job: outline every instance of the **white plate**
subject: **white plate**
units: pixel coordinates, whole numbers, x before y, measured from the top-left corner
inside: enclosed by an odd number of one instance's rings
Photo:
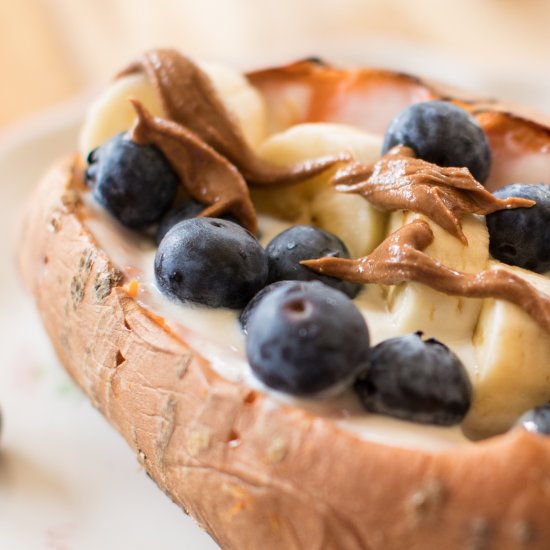
[[[5,136],[0,146],[0,250],[4,267],[0,272],[0,403],[3,415],[3,431],[0,442],[0,548],[7,550],[152,550],[213,550],[219,547],[160,491],[139,466],[135,457],[124,441],[89,403],[60,367],[42,327],[33,304],[19,284],[16,270],[14,249],[18,214],[40,175],[54,159],[73,150],[82,111],[80,102],[54,111]]]

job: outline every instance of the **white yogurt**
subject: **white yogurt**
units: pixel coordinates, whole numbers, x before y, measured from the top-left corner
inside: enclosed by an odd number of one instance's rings
[[[86,225],[100,246],[108,255],[114,264],[139,283],[136,301],[155,314],[163,317],[172,330],[183,337],[187,344],[207,360],[220,376],[232,381],[243,383],[270,393],[279,400],[334,418],[337,425],[358,435],[360,438],[399,447],[437,451],[471,443],[463,434],[459,426],[449,428],[412,423],[364,412],[351,392],[339,397],[330,399],[300,399],[273,391],[263,386],[252,374],[246,359],[243,336],[236,311],[222,308],[215,309],[172,302],[158,290],[155,283],[154,270],[154,259],[156,248],[152,243],[123,227],[92,200],[88,193],[84,198],[87,212]],[[372,345],[399,334],[386,307],[382,288],[377,285],[366,285],[354,302],[367,319]],[[274,236],[291,225],[285,222],[262,216],[259,220],[261,242],[265,245]],[[444,342],[463,360],[469,372],[474,372],[474,351],[471,341]]]

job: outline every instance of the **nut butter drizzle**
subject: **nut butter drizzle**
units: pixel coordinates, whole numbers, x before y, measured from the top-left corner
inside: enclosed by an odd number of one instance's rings
[[[152,116],[138,100],[130,99],[137,115],[135,123],[129,132],[130,140],[140,144],[153,144],[159,148],[178,175],[183,186],[193,199],[208,205],[199,215],[203,216],[218,217],[231,212],[250,232],[255,233],[257,228],[257,219],[246,182],[234,165],[190,131],[175,122]]]
[[[185,127],[237,167],[249,185],[263,187],[296,183],[321,173],[340,161],[349,159],[349,155],[330,156],[304,162],[288,167],[275,166],[259,158],[249,146],[240,129],[224,106],[206,74],[190,60],[174,49],[156,49],[148,52],[131,64],[117,76],[122,76],[139,72],[144,72],[158,93],[165,113],[168,118]]]
[[[474,179],[466,168],[444,168],[416,158],[412,149],[402,146],[393,147],[380,161],[369,166],[350,161],[348,156],[328,157],[302,163],[287,168],[274,166],[256,156],[219,98],[208,78],[196,65],[174,50],[153,50],[121,72],[119,76],[144,71],[157,90],[169,120],[151,116],[138,101],[131,100],[138,117],[129,137],[138,143],[153,143],[162,150],[192,197],[207,204],[201,216],[218,216],[231,212],[253,233],[258,223],[247,185],[266,186],[292,184],[319,174],[340,161],[348,161],[334,176],[333,183],[340,192],[361,194],[375,206],[385,210],[410,210],[426,215],[467,245],[459,218],[468,213],[486,214],[503,209],[532,206],[535,202],[519,198],[497,199]],[[423,251],[434,240],[433,232],[424,220],[415,220],[392,234],[368,256],[354,260],[328,257],[300,262],[314,271],[358,283],[398,284],[408,281],[418,282],[448,294],[466,297],[503,299],[520,306],[544,328],[550,332],[550,298],[520,277],[503,269],[487,270],[474,274],[460,272],[443,265]]]
[[[550,297],[540,291],[521,277],[504,269],[485,270],[475,274],[466,273],[454,270],[442,264],[422,251],[433,242],[434,236],[429,224],[423,220],[417,219],[394,232],[369,255],[355,260],[330,257],[313,260],[302,261],[301,263],[316,272],[356,283],[374,283],[394,285],[409,281],[421,283],[446,294],[471,298],[494,298],[508,301],[519,306],[535,320],[545,330],[550,331]]]
[[[466,245],[467,239],[462,230],[460,219],[464,214],[488,214],[498,210],[533,206],[535,201],[519,198],[498,199],[475,180],[467,168],[443,167],[418,159],[412,149],[401,144],[389,150],[378,162],[369,165],[353,162],[347,164],[338,170],[332,181],[338,191],[346,193],[357,193],[363,196],[374,206],[383,210],[410,210],[427,216]]]

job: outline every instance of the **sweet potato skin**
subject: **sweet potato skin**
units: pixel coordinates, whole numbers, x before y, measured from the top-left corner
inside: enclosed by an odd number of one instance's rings
[[[145,470],[172,500],[195,518],[224,549],[356,549],[377,550],[442,548],[449,549],[547,549],[550,541],[550,440],[519,431],[451,452],[431,453],[394,448],[364,441],[338,427],[330,420],[276,402],[270,397],[218,377],[201,357],[129,297],[124,285],[124,277],[95,242],[85,226],[85,210],[79,199],[78,172],[73,158],[55,165],[42,181],[27,209],[20,240],[20,269],[25,283],[33,295],[60,361],[94,404],[127,441]]]

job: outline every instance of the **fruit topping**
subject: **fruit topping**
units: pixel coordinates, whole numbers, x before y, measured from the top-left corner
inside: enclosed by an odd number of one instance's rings
[[[252,314],[262,299],[274,290],[283,286],[296,285],[295,281],[288,281],[277,281],[266,286],[257,293],[248,303],[239,316],[239,321],[244,334],[248,334],[248,322]]]
[[[361,196],[354,194],[344,194],[335,190],[330,183],[335,171],[328,169],[325,173],[295,185],[251,189],[251,194],[258,211],[295,223],[311,224],[335,234],[345,243],[352,256],[356,257],[369,253],[383,238],[386,228],[387,214],[374,207]],[[322,122],[296,124],[271,135],[259,146],[257,153],[266,161],[282,166],[286,166],[327,155],[340,155],[346,151],[354,160],[368,164],[375,162],[379,159],[382,142],[381,136],[365,132],[345,124]]]
[[[421,331],[387,340],[370,349],[368,328],[362,313],[351,301],[365,283],[394,286],[377,290],[389,311],[371,310],[374,319],[385,313],[395,335],[422,330],[445,341],[470,341],[483,304],[510,302],[523,308],[543,330],[550,331],[550,298],[532,277],[543,277],[488,260],[489,231],[479,213],[487,216],[494,258],[537,271],[550,270],[550,245],[545,246],[545,229],[550,219],[550,187],[539,185],[512,185],[492,194],[482,184],[491,169],[491,152],[485,135],[473,117],[459,107],[441,100],[416,104],[400,112],[389,127],[380,156],[381,138],[338,123],[303,123],[265,138],[267,113],[261,95],[241,76],[238,89],[249,89],[261,106],[246,112],[257,114],[258,141],[248,139],[230,113],[232,104],[217,96],[218,84],[187,59],[172,51],[153,51],[123,72],[125,85],[113,91],[114,102],[126,101],[124,90],[137,89],[139,99],[129,99],[135,115],[127,113],[104,132],[99,123],[87,135],[90,144],[112,128],[134,124],[127,133],[116,136],[90,153],[85,177],[96,199],[128,227],[146,228],[158,222],[155,276],[159,290],[176,301],[212,307],[244,308],[239,318],[245,337],[246,354],[252,372],[268,387],[298,396],[328,396],[354,388],[366,410],[420,423],[444,425],[459,424],[470,410],[462,429],[474,437],[488,401],[483,388],[517,368],[517,358],[504,368],[499,358],[492,374],[476,355],[476,401],[472,404],[472,385],[461,360],[437,339],[423,340]],[[503,418],[510,411],[489,411],[490,432],[506,429],[523,411],[545,400],[542,368],[524,377],[540,393],[526,400],[509,392],[495,392],[512,412],[494,431],[495,417]],[[264,250],[253,235],[257,228],[256,209],[294,223],[311,223],[316,226],[296,225],[276,236]],[[550,433],[550,405],[527,412],[519,422],[526,430]],[[480,329],[487,316],[479,321],[472,345],[479,351]],[[137,280],[126,288],[130,297],[137,297]],[[513,309],[523,324],[532,322]],[[421,325],[428,316],[433,328]]]
[[[166,213],[166,214],[161,221],[155,235],[156,244],[159,244],[168,231],[175,225],[181,221],[197,217],[205,210],[206,205],[193,199],[189,199],[182,202]],[[221,219],[225,219],[237,223],[239,222],[233,217],[229,215],[227,216],[221,216]]]
[[[497,198],[474,179],[466,168],[442,167],[416,157],[415,152],[409,146],[397,145],[391,149],[376,163],[369,165],[358,163],[350,163],[339,169],[332,181],[338,191],[346,193],[357,193],[366,198],[373,206],[385,210],[410,210],[427,216],[451,234],[467,244],[461,225],[461,219],[466,214],[486,214],[503,209],[523,207],[533,205],[532,201],[520,198]]]
[[[550,435],[550,405],[541,405],[528,411],[521,416],[518,421],[518,425],[522,427],[529,432],[547,435]]]
[[[352,298],[356,296],[360,289],[360,285],[319,274],[301,265],[301,260],[315,259],[324,257],[343,258],[350,258],[347,248],[339,238],[328,232],[316,227],[305,225],[296,225],[284,231],[271,240],[266,249],[269,265],[269,272],[268,281],[273,282],[284,280],[299,280],[303,281],[318,280],[345,293]]]
[[[160,150],[155,145],[142,145],[134,142],[126,134],[119,134],[98,148],[92,151],[88,157],[88,167],[85,173],[85,180],[91,189],[95,199],[101,204],[119,221],[124,225],[133,228],[144,228],[160,219],[170,207],[175,197],[179,182],[178,177]]]
[[[486,219],[490,237],[489,249],[492,256],[505,263],[541,273],[550,270],[550,186],[542,184],[512,184],[497,190],[494,195],[504,200],[511,197],[519,197],[535,201],[535,206],[528,208],[521,208],[508,211],[504,210],[492,213]]]
[[[188,199],[179,204],[167,212],[161,221],[155,235],[155,240],[157,244],[159,244],[168,231],[175,225],[181,221],[194,218],[200,215],[205,208],[205,205],[193,199]]]
[[[246,340],[246,352],[252,370],[263,383],[272,388],[300,396],[313,395],[324,391],[340,389],[351,382],[359,370],[365,366],[369,352],[369,334],[365,320],[359,310],[346,295],[317,281],[293,283],[276,288],[260,301],[248,321],[248,334]]]
[[[467,167],[477,181],[483,182],[488,178],[491,162],[491,152],[487,138],[475,118],[461,107],[445,101],[428,101],[411,105],[399,113],[390,124],[386,133],[382,152],[386,153],[396,145],[404,145],[413,149],[419,158],[437,165],[447,167]]]
[[[358,283],[376,283],[388,285],[395,285],[408,281],[419,282],[446,294],[471,298],[495,298],[516,304],[532,317],[545,330],[550,331],[550,296],[543,292],[524,278],[504,268],[486,269],[477,273],[468,273],[449,268],[424,251],[433,241],[434,235],[428,223],[419,218],[390,234],[370,255],[357,259],[352,259],[327,257],[314,260],[304,260],[301,264],[319,273]]]
[[[237,169],[227,160],[185,127],[171,121],[152,116],[138,100],[130,100],[137,114],[137,119],[130,132],[133,141],[142,144],[154,144],[162,151],[179,177],[181,183],[192,198],[207,205],[200,215],[207,217],[219,217],[229,213],[233,214],[245,228],[255,233],[257,223],[255,209],[251,200],[247,184]]]
[[[192,132],[196,137],[215,150],[237,167],[247,181],[252,185],[267,186],[303,181],[323,172],[347,156],[332,156],[300,163],[287,167],[280,167],[269,163],[258,157],[248,144],[241,130],[227,110],[215,90],[208,76],[189,59],[174,50],[158,50],[149,51],[120,73],[120,77],[144,71],[160,97],[163,108],[168,118]]]
[[[472,387],[465,368],[457,356],[442,343],[434,339],[423,340],[421,332],[385,340],[371,349],[368,364],[364,372],[360,374],[354,385],[355,390],[365,408],[369,411],[419,423],[443,425],[453,425],[461,422],[470,407],[472,396]]]
[[[229,221],[211,218],[194,218],[177,223],[165,236],[159,245],[155,258],[155,277],[160,290],[170,297],[183,302],[189,302],[214,307],[241,308],[265,285],[268,272],[268,264],[265,252],[254,236],[242,227]]]

